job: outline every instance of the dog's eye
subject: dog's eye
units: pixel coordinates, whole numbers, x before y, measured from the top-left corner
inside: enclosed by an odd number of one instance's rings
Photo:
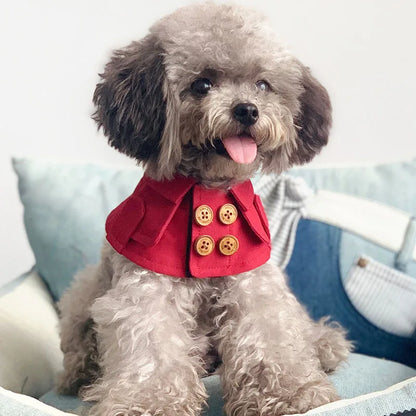
[[[212,83],[209,79],[205,78],[200,78],[196,80],[191,84],[191,90],[193,94],[198,95],[206,95],[209,91],[211,88],[213,84]]]
[[[264,80],[260,80],[256,82],[256,86],[259,90],[264,91],[270,91],[271,89],[271,88],[268,82]]]

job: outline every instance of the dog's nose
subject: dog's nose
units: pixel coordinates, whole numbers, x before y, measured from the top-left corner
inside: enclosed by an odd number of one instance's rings
[[[250,103],[240,103],[233,108],[233,114],[234,118],[245,126],[249,126],[255,124],[258,119],[259,115],[258,108],[254,104]]]

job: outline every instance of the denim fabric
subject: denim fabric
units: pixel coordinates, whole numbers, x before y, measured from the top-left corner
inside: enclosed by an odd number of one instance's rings
[[[347,296],[342,283],[340,268],[340,249],[342,230],[336,227],[316,221],[301,219],[298,225],[296,241],[291,259],[286,269],[289,279],[289,284],[298,298],[306,307],[313,318],[318,319],[324,316],[329,316],[348,330],[349,338],[355,342],[356,351],[363,354],[389,359],[416,368],[416,340],[390,334],[378,328],[364,318],[354,307]]]

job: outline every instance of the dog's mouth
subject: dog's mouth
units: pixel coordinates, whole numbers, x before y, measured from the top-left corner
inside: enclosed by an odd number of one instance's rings
[[[215,148],[218,154],[224,155],[228,155],[234,162],[241,164],[247,164],[252,163],[255,159],[257,155],[257,145],[253,137],[246,133],[241,133],[243,134],[232,136],[228,136],[222,139],[215,139],[214,144]]]

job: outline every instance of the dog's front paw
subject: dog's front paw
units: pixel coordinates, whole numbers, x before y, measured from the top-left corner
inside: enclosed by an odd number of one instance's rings
[[[288,402],[287,409],[284,413],[270,413],[274,415],[304,413],[310,410],[340,399],[333,385],[328,380],[324,380],[320,383],[314,384],[314,385],[299,389],[294,397]]]
[[[308,384],[299,388],[295,387],[293,392],[288,388],[280,388],[275,391],[262,392],[257,389],[243,391],[236,397],[230,398],[227,402],[225,408],[227,416],[253,416],[257,415],[268,416],[279,416],[293,414],[303,413],[320,406],[338,400],[339,397],[333,385],[325,378],[313,384]]]
[[[158,408],[154,405],[152,409],[137,405],[116,404],[105,400],[94,405],[89,411],[88,416],[195,416],[200,414],[201,410],[193,410],[189,407],[185,407],[179,410],[176,405],[169,408]],[[155,404],[159,400],[155,396]]]
[[[195,416],[200,415],[203,407],[206,403],[206,393],[197,386],[193,392],[179,391],[174,392],[170,387],[159,386],[158,392],[154,389],[146,391],[144,387],[138,391],[131,386],[123,391],[112,389],[109,390],[107,395],[99,397],[91,395],[92,390],[85,390],[84,400],[91,401],[95,401],[88,414],[90,416]]]
[[[89,411],[88,416],[150,416],[150,413],[147,413],[144,409],[137,406],[128,406],[120,404],[109,403],[108,401],[104,401],[94,405]]]
[[[105,400],[95,404],[89,411],[88,416],[138,416],[169,415],[172,413],[164,412],[162,408],[157,410],[155,409],[151,410],[142,406],[132,404],[130,405],[122,403],[115,403],[109,400]]]

